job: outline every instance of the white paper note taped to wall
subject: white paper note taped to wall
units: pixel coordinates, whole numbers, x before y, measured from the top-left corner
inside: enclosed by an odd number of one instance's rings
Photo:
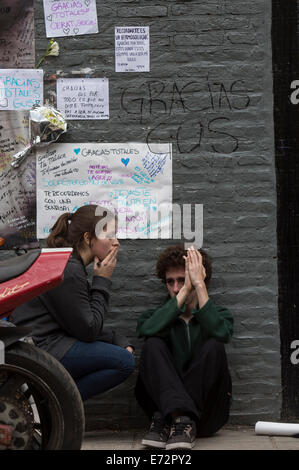
[[[87,78],[69,79],[57,79],[57,109],[63,113],[67,119],[74,120],[92,120],[96,119],[100,120],[109,119],[109,80],[106,78]]]
[[[38,149],[36,170],[37,178],[37,238],[46,238],[58,217],[65,212],[73,212],[82,205],[93,204],[106,208],[118,215],[118,228],[117,237],[122,238],[171,238],[172,230],[172,149],[171,144],[151,144],[151,148],[145,143],[130,143],[76,143],[54,144],[44,149]]]
[[[43,70],[29,69],[0,69],[0,110],[16,110],[20,111],[25,110],[29,110],[35,104],[43,104]]]
[[[255,426],[255,430],[256,434],[266,435],[287,436],[294,436],[299,437],[299,424],[285,423],[268,422],[258,421]]]
[[[115,27],[115,72],[146,72],[150,71],[150,54],[149,31],[149,26],[136,26],[132,27]]]
[[[96,4],[96,0],[65,1],[57,0],[43,0],[46,31],[46,35],[50,38],[54,37],[73,36],[96,33],[98,32],[98,26]]]

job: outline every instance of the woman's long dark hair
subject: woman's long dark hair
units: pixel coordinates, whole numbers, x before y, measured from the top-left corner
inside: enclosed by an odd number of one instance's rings
[[[50,234],[47,239],[47,245],[49,248],[68,247],[73,247],[74,253],[78,254],[84,245],[84,233],[89,232],[91,239],[96,237],[97,226],[98,222],[105,218],[108,220],[115,219],[115,216],[108,210],[96,205],[86,205],[77,209],[76,213],[65,213],[60,216],[52,228]],[[106,229],[106,224],[103,228]]]

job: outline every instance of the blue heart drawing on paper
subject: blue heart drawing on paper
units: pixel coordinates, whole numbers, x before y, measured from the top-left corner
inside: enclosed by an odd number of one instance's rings
[[[121,162],[126,166],[127,166],[130,160],[129,158],[124,159],[123,157],[121,160]]]
[[[80,148],[76,148],[75,150],[74,148],[74,152],[77,156],[78,155],[81,149]]]

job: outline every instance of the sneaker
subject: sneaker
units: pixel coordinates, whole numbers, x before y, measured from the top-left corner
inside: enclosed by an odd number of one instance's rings
[[[149,431],[146,435],[142,441],[142,445],[163,449],[165,448],[166,444],[169,434],[169,427],[165,423],[163,415],[159,412],[155,412],[153,418]]]
[[[196,435],[196,424],[192,419],[187,416],[181,416],[176,418],[173,423],[171,427],[169,438],[166,444],[166,450],[179,449],[190,449],[194,447]]]

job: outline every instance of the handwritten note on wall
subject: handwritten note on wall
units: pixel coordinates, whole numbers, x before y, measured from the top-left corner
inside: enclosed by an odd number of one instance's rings
[[[34,11],[33,0],[0,0],[0,63],[2,67],[11,68],[33,68],[35,64],[34,58],[35,54],[34,21]]]
[[[0,110],[28,110],[36,103],[41,104],[43,101],[43,70],[27,69],[0,69]]]
[[[88,79],[57,79],[57,107],[67,118],[72,120],[97,119],[109,119],[109,81],[105,78],[92,78]]]
[[[46,29],[46,33],[47,37],[77,36],[78,35],[98,33],[98,26],[96,4],[96,0],[71,0],[67,1],[51,0],[43,0]]]
[[[144,27],[115,27],[115,68],[116,72],[148,72],[150,69],[149,34],[149,26]]]
[[[24,111],[15,112],[13,111],[8,111],[4,113],[0,113],[0,220],[0,233],[5,242],[2,247],[4,249],[11,249],[16,246],[30,246],[30,243],[36,240],[35,213],[36,192],[35,187],[36,180],[35,161],[35,154],[29,155],[22,165],[16,169],[12,168],[10,164],[12,155],[25,147],[29,143],[28,120],[28,112]]]
[[[46,238],[57,219],[63,212],[73,212],[79,207],[85,204],[95,204],[114,211],[118,214],[118,238],[156,238],[158,230],[170,225],[170,216],[166,213],[160,225],[154,222],[162,204],[172,204],[172,155],[171,144],[155,144],[155,153],[151,152],[146,143],[81,143],[75,144],[67,143],[65,144],[54,144],[50,147],[39,150],[37,156],[37,238]]]

